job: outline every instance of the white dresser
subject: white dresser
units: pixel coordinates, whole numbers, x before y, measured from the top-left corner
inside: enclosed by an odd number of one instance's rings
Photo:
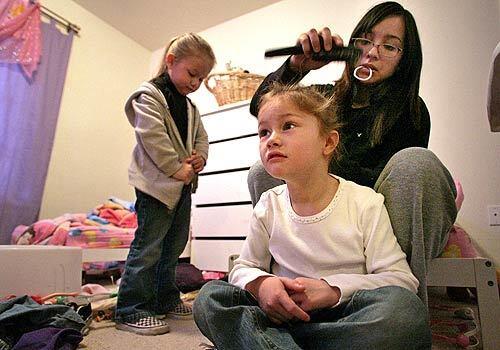
[[[249,101],[224,107],[214,112],[203,114],[202,121],[207,132],[210,145],[208,161],[204,171],[200,173],[198,190],[193,196],[192,233],[191,250],[191,263],[201,270],[220,271],[228,271],[228,257],[233,254],[239,254],[242,245],[247,233],[249,220],[252,213],[252,207],[247,184],[247,177],[249,168],[259,157],[258,150],[257,119],[249,113]]]

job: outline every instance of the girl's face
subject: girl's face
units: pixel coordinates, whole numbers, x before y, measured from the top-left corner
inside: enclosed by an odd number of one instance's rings
[[[169,54],[166,56],[167,70],[171,80],[180,94],[186,95],[197,90],[202,82],[208,75],[212,67],[207,61],[197,56],[189,56],[179,59],[177,59],[173,54]]]
[[[330,137],[320,132],[320,124],[316,117],[300,110],[286,98],[278,96],[265,103],[260,109],[258,116],[258,130],[260,141],[260,158],[266,170],[274,177],[282,179],[288,182],[298,177],[311,176],[317,175],[318,170],[327,172],[330,155],[338,144],[338,133],[333,131],[334,138],[333,145]]]
[[[362,37],[368,39],[374,43],[374,46],[369,45],[364,49],[358,62],[358,65],[371,68],[373,73],[372,77],[366,81],[358,81],[362,84],[377,84],[392,76],[396,70],[401,59],[403,53],[399,50],[395,57],[385,57],[380,54],[379,45],[388,44],[404,50],[403,43],[404,43],[405,27],[403,18],[400,16],[386,18],[373,27],[371,31],[362,35]],[[360,76],[368,75],[368,69],[360,69]]]

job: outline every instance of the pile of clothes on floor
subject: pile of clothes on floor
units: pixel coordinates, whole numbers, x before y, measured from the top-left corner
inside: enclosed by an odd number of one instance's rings
[[[8,296],[0,299],[0,350],[21,350],[52,349],[76,349],[86,333],[92,320],[92,312],[90,303],[86,299],[83,303],[67,302],[58,295],[50,295],[45,297],[24,295],[22,296]]]
[[[76,349],[84,337],[91,329],[92,321],[98,322],[113,320],[117,301],[117,293],[120,280],[103,285],[95,283],[89,283],[82,286],[80,292],[70,293],[55,293],[45,296],[31,295],[15,296],[15,295],[0,297],[0,350]],[[227,274],[220,272],[202,272],[193,265],[188,263],[179,263],[176,272],[176,283],[181,293],[181,299],[186,303],[192,303],[196,297],[200,288],[208,281],[214,279],[227,279]]]

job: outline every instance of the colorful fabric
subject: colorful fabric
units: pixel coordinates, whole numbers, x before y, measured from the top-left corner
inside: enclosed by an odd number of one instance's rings
[[[443,252],[439,257],[446,258],[475,258],[480,256],[473,244],[471,239],[465,230],[456,223],[451,229],[449,234],[449,238]]]
[[[17,226],[12,233],[11,238],[11,244],[26,245],[32,244],[47,245],[57,245],[76,246],[84,248],[128,248],[134,237],[135,231],[137,227],[137,220],[136,213],[125,209],[123,206],[115,204],[109,206],[110,201],[93,208],[92,213],[88,214],[77,213],[73,214],[65,214],[53,219],[48,219],[40,220],[28,226],[24,225]]]
[[[467,233],[462,227],[456,224],[451,227],[449,234],[449,237],[446,245],[440,257],[445,258],[475,258],[480,256],[475,248],[471,239]],[[460,209],[464,200],[464,194],[462,186],[460,182],[455,178],[455,185],[457,190],[457,194],[455,202],[458,210]]]
[[[0,62],[9,63],[19,63],[22,67],[25,74],[31,78],[33,74],[36,70],[41,56],[41,49],[40,8],[39,3],[32,3],[28,0],[4,0],[0,6]]]
[[[134,237],[135,229],[126,229],[115,227],[111,225],[107,225],[96,228],[95,226],[81,226],[73,228],[68,232],[65,245],[68,246],[78,246],[84,248],[124,248],[129,247]]]

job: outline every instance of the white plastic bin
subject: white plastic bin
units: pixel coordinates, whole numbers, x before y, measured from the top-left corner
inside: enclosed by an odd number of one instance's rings
[[[57,292],[78,292],[81,290],[82,260],[82,250],[78,247],[50,246],[36,246],[0,245],[0,296],[12,295],[46,295]]]

